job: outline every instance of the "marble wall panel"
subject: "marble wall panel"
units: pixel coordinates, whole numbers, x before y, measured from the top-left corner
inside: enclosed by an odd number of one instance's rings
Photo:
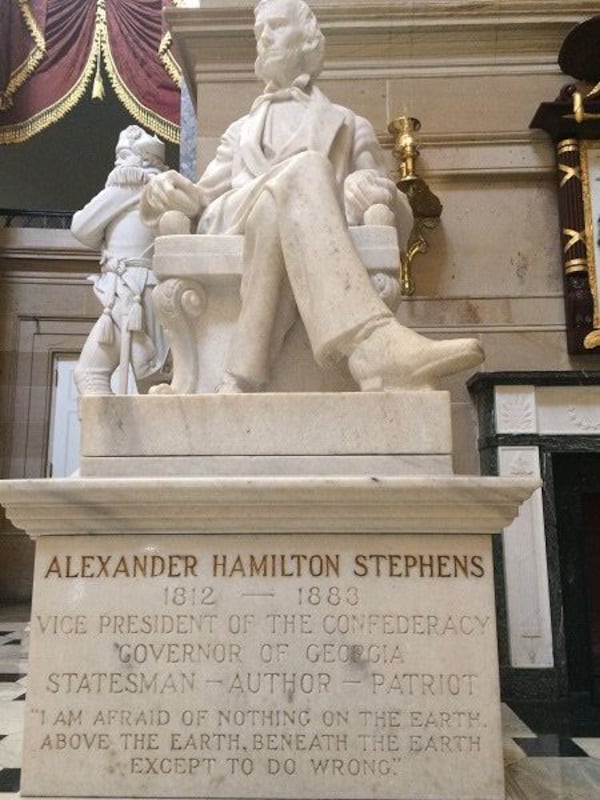
[[[474,69],[475,74],[458,74],[457,69],[450,66],[444,73],[434,77],[427,77],[410,75],[388,80],[388,104],[391,112],[405,109],[421,121],[423,134],[442,133],[470,133],[524,131],[528,129],[533,113],[542,99],[554,100],[563,85],[569,80],[555,69],[549,74],[541,74],[533,68],[521,67],[520,74],[498,74],[500,68],[482,66]]]
[[[477,435],[476,416],[474,408],[468,397],[466,402],[453,402],[451,406],[453,447],[453,466],[455,474],[463,474],[480,475],[480,465],[477,444]]]
[[[33,572],[34,542],[24,533],[7,533],[3,530],[0,539],[0,602],[5,603],[19,603],[28,602],[31,597]]]
[[[197,132],[197,115],[191,99],[190,91],[185,83],[182,83],[181,90],[180,154],[179,159],[179,171],[191,180],[195,180],[196,176],[196,146],[198,133]]]
[[[496,297],[501,296],[518,297],[561,292],[562,286],[555,188],[552,180],[494,180],[485,186],[483,179],[448,182],[432,186],[444,205],[440,226],[432,235],[430,251],[416,261],[415,269],[418,273],[418,293],[429,297]]]
[[[501,371],[520,370],[524,371],[545,370],[563,370],[585,368],[592,370],[600,368],[600,356],[593,355],[577,358],[569,357],[566,351],[565,335],[562,330],[551,331],[518,330],[482,334],[482,342],[487,356],[483,366],[483,371]]]
[[[0,432],[0,465],[2,478],[37,478],[45,475],[46,468],[53,355],[58,353],[78,352],[100,308],[84,275],[97,268],[93,263],[85,264],[0,257]],[[2,518],[0,522],[0,602],[24,602],[30,597],[32,581],[33,547],[27,536],[17,533],[9,522]]]
[[[375,77],[371,78],[359,77],[343,80],[328,78],[324,75],[318,82],[319,87],[331,101],[352,109],[356,113],[368,119],[373,126],[378,135],[387,134],[387,126],[394,113],[394,108],[390,112],[388,97],[388,81],[382,77]]]
[[[424,330],[436,328],[445,331],[479,330],[542,329],[551,329],[556,330],[564,328],[565,320],[562,292],[557,292],[536,295],[534,304],[529,296],[497,297],[472,296],[468,297],[430,297],[419,295],[409,298],[403,298],[397,313],[398,318],[405,324]],[[420,265],[418,261],[415,274],[418,280],[420,273]]]

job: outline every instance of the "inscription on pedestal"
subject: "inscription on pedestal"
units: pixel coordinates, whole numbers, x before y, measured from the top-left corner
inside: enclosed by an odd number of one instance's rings
[[[484,536],[185,536],[45,537],[38,541],[26,729],[23,795],[58,796],[256,798],[501,798],[502,769],[490,539]]]

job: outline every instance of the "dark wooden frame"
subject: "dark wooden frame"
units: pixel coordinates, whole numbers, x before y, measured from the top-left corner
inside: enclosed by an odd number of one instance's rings
[[[600,344],[600,295],[596,273],[600,266],[594,261],[595,244],[591,238],[592,222],[590,218],[591,200],[585,189],[589,186],[586,153],[588,148],[600,142],[600,99],[584,101],[584,119],[579,122],[575,118],[573,97],[576,87],[567,85],[557,101],[541,103],[529,127],[544,130],[552,139],[556,149],[559,217],[563,260],[563,273],[568,353],[580,355],[598,351]],[[600,215],[600,209],[594,209],[592,213]]]

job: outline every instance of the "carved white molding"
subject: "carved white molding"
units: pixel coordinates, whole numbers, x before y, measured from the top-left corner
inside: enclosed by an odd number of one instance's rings
[[[513,519],[519,505],[530,495],[536,483],[527,479],[480,478],[472,476],[438,476],[382,477],[375,483],[369,476],[286,476],[220,477],[188,477],[166,482],[164,477],[124,479],[98,478],[14,481],[0,480],[0,500],[12,522],[27,531],[32,538],[42,535],[112,535],[120,533],[235,533],[321,533],[430,533],[493,534]]]
[[[0,258],[31,259],[31,258],[69,260],[99,261],[100,253],[79,243],[69,230],[55,229],[25,228],[5,228],[0,231]]]
[[[572,27],[597,11],[597,3],[572,0],[568,3],[540,0],[536,2],[485,0],[466,2],[462,0],[416,0],[410,3],[383,3],[379,0],[318,0],[311,3],[328,42],[327,68],[323,77],[393,75],[410,75],[417,69],[428,75],[438,67],[446,74],[452,67],[464,73],[480,70],[483,64],[496,72],[505,67],[538,73],[543,68],[557,73],[556,54],[562,41]],[[186,81],[191,86],[199,80],[249,80],[248,69],[255,61],[254,43],[251,39],[253,0],[202,0],[200,7],[167,8],[167,18],[179,49],[180,59]]]
[[[503,541],[510,656],[511,666],[523,668],[540,668],[553,666],[552,637],[547,566],[541,489],[539,489],[522,505],[517,517],[504,531]],[[538,447],[499,447],[498,452],[499,475],[506,477],[540,477],[539,452]]]
[[[422,145],[423,167],[431,177],[437,180],[448,180],[459,176],[477,178],[493,176],[502,177],[517,174],[525,179],[538,180],[543,176],[554,176],[556,171],[554,151],[550,142],[539,131],[521,132],[495,132],[489,132],[457,134],[448,132],[431,134],[424,133],[420,138]],[[392,144],[388,137],[382,137],[384,147],[391,149]]]
[[[555,387],[537,387],[535,391],[537,414],[539,422],[539,433],[547,435],[600,435],[600,386],[583,387],[579,386],[557,386]]]
[[[600,408],[596,406],[590,409],[582,409],[581,407],[569,406],[567,412],[574,426],[584,433],[600,433]]]
[[[520,434],[537,432],[535,390],[533,386],[496,386],[495,391],[495,421],[497,433],[507,433]]]

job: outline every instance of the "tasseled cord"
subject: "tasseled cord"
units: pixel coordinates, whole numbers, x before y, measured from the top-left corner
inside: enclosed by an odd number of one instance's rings
[[[114,341],[114,322],[112,318],[110,307],[105,307],[99,321],[98,339],[100,344],[111,345]]]
[[[128,330],[132,332],[140,331],[143,329],[142,308],[142,299],[140,295],[135,295],[133,298],[133,302],[129,308],[128,321]]]

